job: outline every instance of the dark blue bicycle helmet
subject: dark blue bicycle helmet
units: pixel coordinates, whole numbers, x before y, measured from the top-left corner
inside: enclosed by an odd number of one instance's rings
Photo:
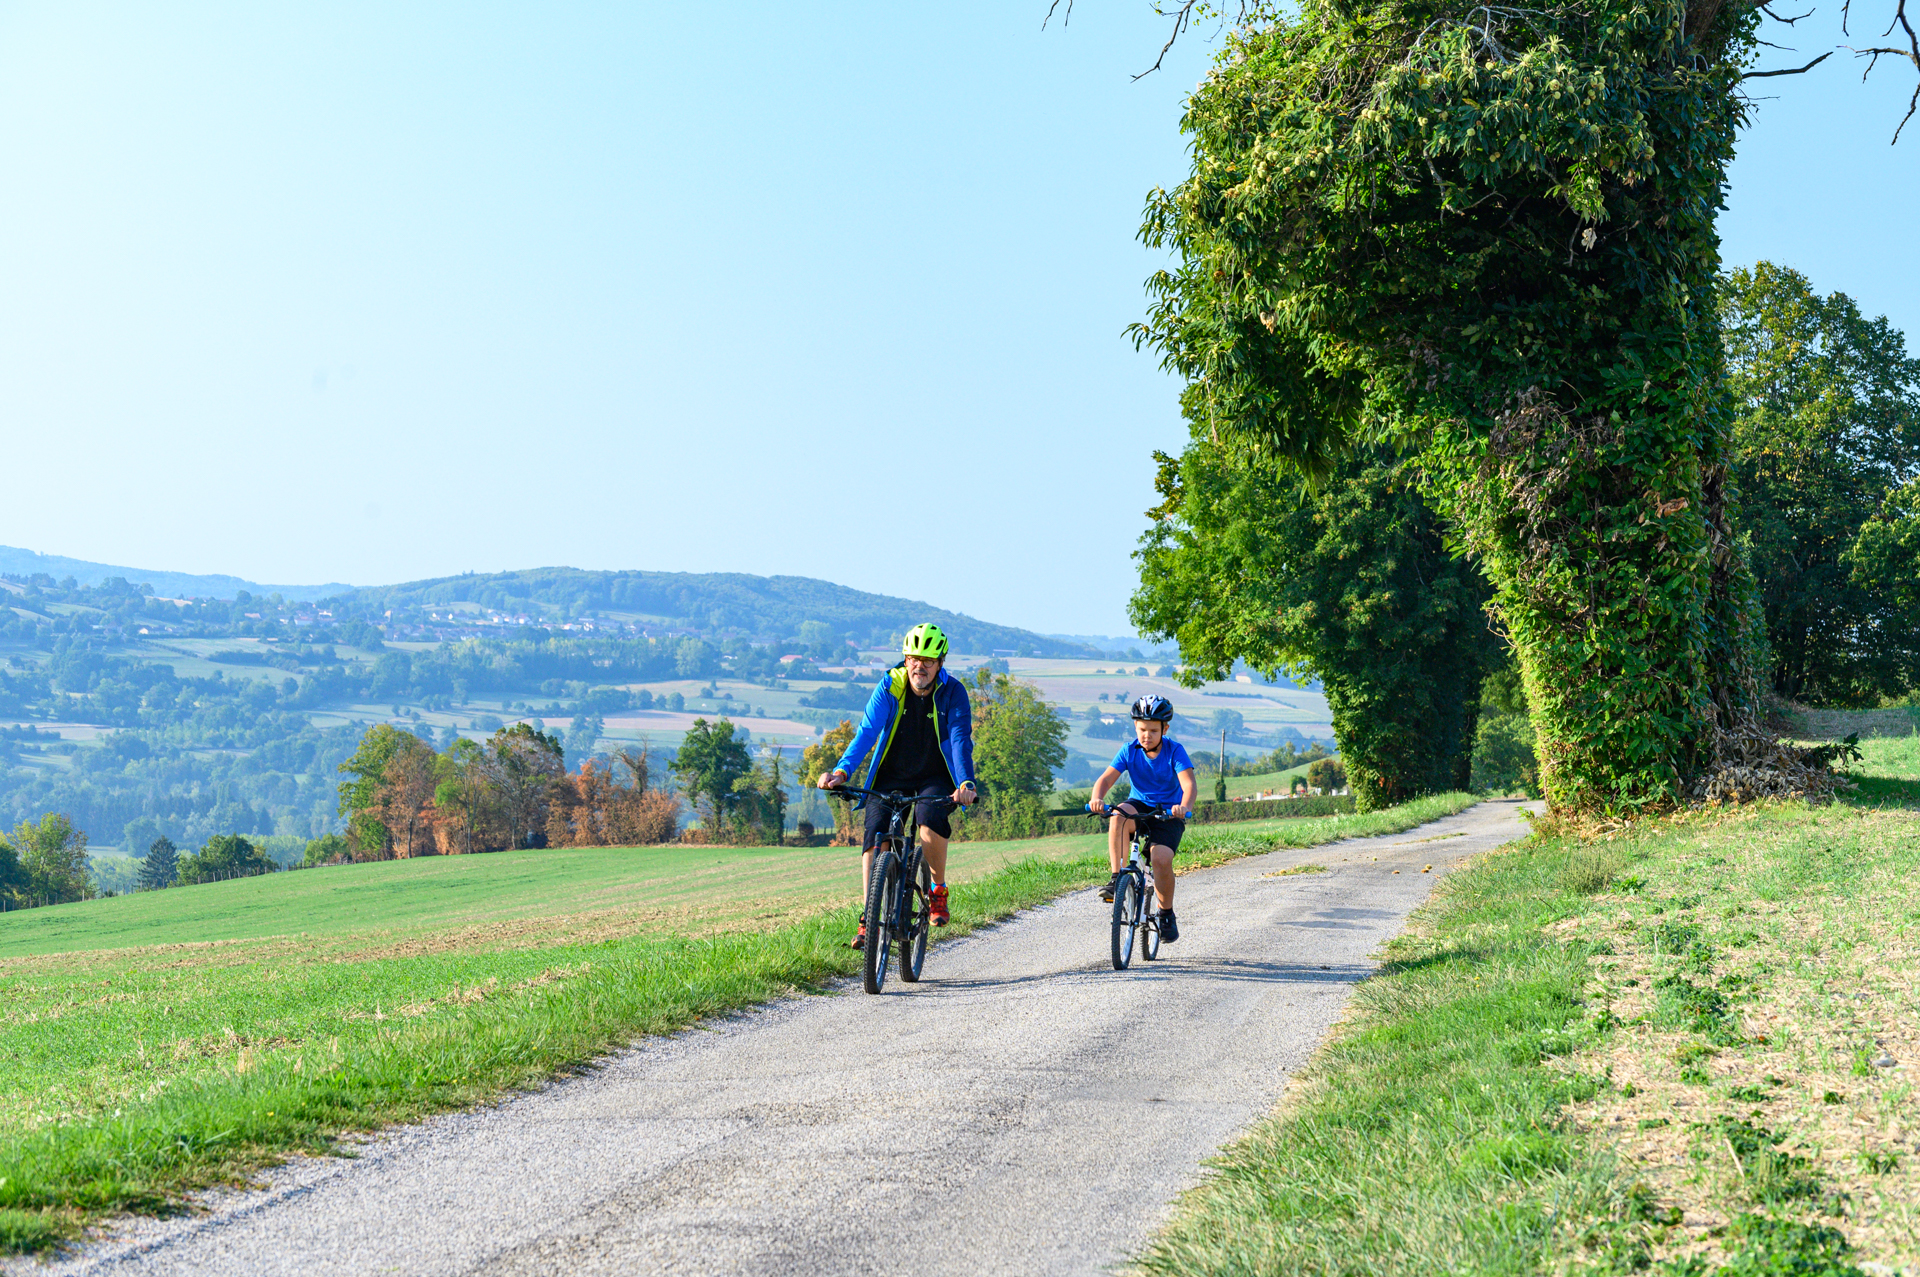
[[[1174,710],[1170,701],[1164,697],[1156,695],[1148,695],[1135,700],[1131,707],[1131,719],[1138,720],[1158,721],[1162,723],[1170,723]]]

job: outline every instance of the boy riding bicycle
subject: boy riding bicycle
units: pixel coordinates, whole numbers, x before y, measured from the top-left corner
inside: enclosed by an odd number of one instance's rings
[[[1169,944],[1179,937],[1173,907],[1175,881],[1171,861],[1183,836],[1185,820],[1195,805],[1197,790],[1194,766],[1183,746],[1165,734],[1174,710],[1167,698],[1149,695],[1136,700],[1130,709],[1137,737],[1120,751],[1094,784],[1088,809],[1098,814],[1107,811],[1102,798],[1124,772],[1129,779],[1133,797],[1114,808],[1115,816],[1109,823],[1110,866],[1114,875],[1100,893],[1101,900],[1112,902],[1134,830],[1133,816],[1148,807],[1168,807],[1171,816],[1153,822],[1151,856],[1161,940]]]
[[[951,825],[940,798],[965,806],[978,797],[973,771],[970,700],[963,682],[943,671],[949,642],[937,625],[921,624],[909,631],[903,643],[903,661],[891,669],[869,698],[860,727],[833,769],[820,777],[817,787],[830,790],[844,784],[871,749],[876,759],[867,788],[877,792],[915,794],[926,800],[915,805],[920,847],[933,880],[931,920],[936,927],[949,924],[948,891],[944,880]],[[863,901],[876,850],[886,835],[886,813],[880,805],[868,803],[863,795],[858,805],[867,811],[863,844]],[[865,948],[867,920],[863,914],[851,948]]]

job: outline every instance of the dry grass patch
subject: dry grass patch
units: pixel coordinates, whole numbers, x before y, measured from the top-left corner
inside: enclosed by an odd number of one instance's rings
[[[1723,1261],[1728,1226],[1753,1211],[1843,1230],[1858,1255],[1898,1268],[1920,1265],[1920,1114],[1912,1080],[1920,1074],[1920,1002],[1912,976],[1920,949],[1920,812],[1789,808],[1680,823],[1649,843],[1643,885],[1595,897],[1595,910],[1554,928],[1612,953],[1596,959],[1595,1018],[1613,1030],[1566,1058],[1566,1068],[1607,1077],[1613,1085],[1568,1111],[1575,1128],[1606,1143],[1682,1220],[1656,1252],[1662,1257]]]

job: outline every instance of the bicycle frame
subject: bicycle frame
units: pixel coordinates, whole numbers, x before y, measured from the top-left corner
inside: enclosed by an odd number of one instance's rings
[[[1111,959],[1115,970],[1123,970],[1130,966],[1137,938],[1141,954],[1148,962],[1157,958],[1161,940],[1157,915],[1147,904],[1152,887],[1151,849],[1159,821],[1170,815],[1165,809],[1151,808],[1131,815],[1114,807],[1091,815],[1133,820],[1134,824],[1127,864],[1118,872],[1114,895],[1111,938]]]
[[[867,937],[863,965],[863,983],[868,994],[877,994],[883,986],[891,963],[893,943],[899,943],[902,979],[917,983],[923,965],[931,916],[932,882],[917,835],[917,823],[910,819],[921,802],[944,802],[951,805],[952,799],[935,800],[912,794],[883,792],[842,785],[826,792],[845,795],[862,794],[884,805],[888,816],[886,832],[872,851],[872,865],[862,890],[866,908]]]

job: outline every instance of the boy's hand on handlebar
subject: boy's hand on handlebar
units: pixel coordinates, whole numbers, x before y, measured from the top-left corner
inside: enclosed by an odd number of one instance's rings
[[[836,768],[821,775],[817,783],[817,787],[824,790],[834,789],[845,783],[848,778],[847,773],[843,770]]]
[[[1191,809],[1183,805],[1177,805],[1170,809],[1169,815],[1173,818],[1185,820],[1191,813]]]
[[[1103,815],[1107,814],[1107,807],[1100,797],[1095,797],[1090,799],[1087,805],[1089,812],[1096,815]]]

